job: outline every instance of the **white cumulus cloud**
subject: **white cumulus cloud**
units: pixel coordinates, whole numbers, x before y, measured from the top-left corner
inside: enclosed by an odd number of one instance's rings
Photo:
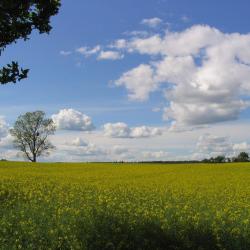
[[[133,100],[144,101],[148,99],[151,93],[157,90],[161,90],[164,94],[167,103],[163,114],[165,119],[173,122],[175,127],[192,126],[210,124],[238,119],[242,110],[249,108],[250,104],[248,100],[250,96],[250,34],[230,33],[224,33],[217,29],[206,25],[195,25],[185,30],[177,32],[168,31],[163,35],[157,34],[147,37],[139,37],[135,36],[123,43],[126,47],[127,52],[143,54],[150,56],[150,61],[140,65],[122,74],[120,78],[114,83],[118,86],[124,86],[128,91],[128,97]]]
[[[143,138],[157,136],[162,134],[162,129],[158,128],[145,126],[133,127],[129,127],[126,123],[120,122],[116,123],[108,123],[104,124],[104,135],[109,137],[118,138]]]
[[[116,86],[125,86],[129,93],[129,98],[133,100],[138,100],[143,101],[149,98],[149,93],[155,91],[157,88],[157,83],[154,81],[153,76],[153,71],[151,67],[148,65],[142,64],[137,67],[123,74],[115,83]]]
[[[92,48],[90,48],[86,46],[81,47],[76,49],[76,52],[81,54],[82,55],[86,57],[90,57],[89,56],[97,54],[101,49],[101,47],[102,46],[98,45]]]
[[[125,56],[119,52],[115,51],[101,51],[97,58],[99,60],[119,60],[123,58]]]
[[[90,117],[76,110],[72,109],[62,109],[56,114],[52,115],[52,118],[56,125],[58,129],[65,130],[73,130],[86,131],[90,131],[94,129],[94,126]]]

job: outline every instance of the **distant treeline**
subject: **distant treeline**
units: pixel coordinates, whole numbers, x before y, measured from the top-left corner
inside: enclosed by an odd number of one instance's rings
[[[119,164],[126,163],[130,163],[151,164],[149,163],[158,164],[185,164],[206,163],[221,163],[240,162],[250,162],[250,158],[248,153],[244,152],[240,152],[236,157],[227,157],[223,155],[218,155],[218,156],[205,159],[201,160],[197,160],[171,161],[166,160],[158,161],[123,161],[97,162],[95,163],[121,163]],[[0,159],[0,161],[8,161],[5,159]],[[56,162],[59,163],[64,163],[62,162]],[[92,163],[90,162],[85,162],[88,163]]]
[[[240,152],[236,157],[232,157],[232,158],[224,156],[225,155],[220,155],[216,157],[210,157],[212,158],[202,160],[202,162],[207,163],[218,163],[235,162],[249,162],[250,160],[249,154],[245,152]]]
[[[145,163],[166,164],[180,164],[191,163],[189,164],[198,163],[221,163],[240,162],[249,162],[250,160],[249,154],[245,152],[241,152],[235,157],[227,157],[223,155],[218,155],[218,156],[205,159],[198,161],[200,160],[196,160],[174,161],[137,161],[133,163]],[[127,163],[127,161],[118,161],[115,163]]]

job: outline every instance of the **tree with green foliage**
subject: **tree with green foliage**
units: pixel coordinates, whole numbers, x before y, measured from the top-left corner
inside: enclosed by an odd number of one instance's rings
[[[16,43],[18,39],[28,40],[32,30],[38,30],[40,34],[45,33],[49,33],[52,28],[50,24],[50,20],[51,16],[56,15],[58,12],[60,5],[60,0],[0,0],[0,57],[6,46],[7,46],[13,43]],[[29,69],[20,68],[18,62],[13,61],[0,69],[0,84],[6,84],[11,82],[15,83],[27,77]]]
[[[228,159],[223,155],[219,155],[219,156],[208,158],[210,159],[203,159],[202,162],[207,163],[224,163],[228,161]]]
[[[216,163],[225,163],[226,161],[226,157],[224,155],[220,155],[216,157],[215,156],[214,161]]]
[[[248,162],[250,160],[249,155],[248,153],[244,152],[240,152],[237,157],[233,158],[233,161],[236,162]]]
[[[55,148],[48,139],[48,136],[54,134],[55,130],[55,125],[52,119],[45,118],[45,113],[42,111],[36,111],[34,112],[28,112],[23,115],[19,116],[12,129],[10,129],[10,133],[14,138],[14,146],[22,152],[23,152],[25,157],[32,162],[36,162],[38,157],[42,155],[48,155],[51,149]]]

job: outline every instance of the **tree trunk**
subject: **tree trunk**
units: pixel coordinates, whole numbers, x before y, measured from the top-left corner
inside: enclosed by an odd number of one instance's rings
[[[36,155],[34,153],[32,162],[36,162]]]

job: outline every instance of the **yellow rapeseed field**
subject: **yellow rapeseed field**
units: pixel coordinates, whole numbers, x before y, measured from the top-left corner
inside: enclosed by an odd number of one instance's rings
[[[234,249],[250,250],[250,163],[224,164],[130,164],[86,163],[82,164],[58,163],[24,163],[0,162],[0,249],[128,249]]]

